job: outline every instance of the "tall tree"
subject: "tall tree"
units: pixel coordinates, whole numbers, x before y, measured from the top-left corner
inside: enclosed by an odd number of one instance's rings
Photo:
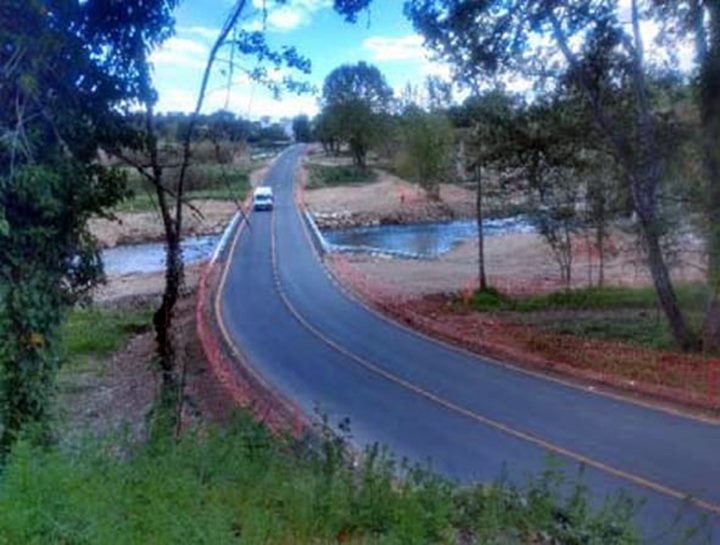
[[[298,115],[292,119],[292,128],[294,136],[296,142],[308,142],[312,141],[312,132],[309,117],[306,115]]]
[[[467,99],[462,107],[454,109],[455,122],[458,127],[466,129],[467,136],[460,140],[465,149],[465,169],[470,171],[474,179],[476,190],[476,219],[478,235],[478,285],[480,290],[485,290],[489,287],[486,272],[484,248],[484,203],[487,196],[487,184],[485,178],[489,170],[497,173],[508,168],[514,168],[516,163],[518,128],[519,123],[518,116],[520,106],[513,97],[500,90],[493,90]]]
[[[176,307],[184,281],[184,275],[181,246],[185,207],[194,208],[185,200],[185,182],[192,159],[192,144],[218,55],[229,48],[232,52],[234,67],[244,67],[251,78],[278,93],[284,88],[300,91],[307,90],[307,85],[288,78],[279,84],[267,76],[267,68],[257,66],[260,60],[279,68],[285,66],[306,73],[310,71],[310,62],[298,54],[294,48],[286,47],[276,50],[269,46],[263,32],[242,29],[239,24],[250,7],[248,0],[235,0],[211,48],[203,73],[194,108],[181,135],[182,156],[177,178],[172,177],[163,161],[158,144],[155,109],[158,96],[153,83],[149,55],[154,44],[139,35],[133,36],[137,43],[137,63],[139,96],[138,100],[144,108],[144,126],[134,132],[136,148],[146,156],[147,161],[139,162],[128,156],[123,148],[116,146],[113,151],[136,169],[153,187],[164,230],[166,256],[165,285],[160,306],[153,315],[163,387],[159,414],[163,425],[178,430],[183,394],[182,374],[178,368],[178,357],[173,328]],[[242,65],[249,60],[256,65],[252,70]]]
[[[392,90],[386,82],[384,77],[376,67],[360,61],[357,65],[343,65],[333,70],[325,79],[322,93],[323,115],[332,121],[331,125],[335,132],[335,137],[348,143],[355,165],[365,169],[367,152],[381,132],[382,114],[388,110],[392,96]]]
[[[137,55],[137,39],[153,45],[167,36],[174,2],[159,0],[130,0],[122,3],[93,0],[83,2],[12,0],[0,8],[0,132],[0,351],[0,451],[5,452],[25,428],[36,426],[43,428],[58,362],[55,352],[57,331],[67,309],[102,278],[102,266],[95,242],[87,228],[87,220],[94,215],[109,214],[108,209],[124,195],[124,177],[119,171],[100,165],[97,149],[110,147],[128,135],[120,126],[122,109],[140,97]]]
[[[659,7],[659,18],[675,40],[691,36],[694,40],[696,60],[699,70],[697,77],[698,90],[697,101],[701,124],[701,136],[705,173],[705,209],[707,229],[708,276],[711,294],[704,329],[704,346],[709,351],[720,352],[720,144],[720,57],[720,4],[712,0],[654,0]]]
[[[523,73],[527,78],[542,74],[537,83],[542,83],[548,75],[565,77],[582,93],[592,113],[593,119],[624,172],[648,252],[648,262],[658,297],[678,345],[685,349],[696,348],[699,344],[680,310],[660,244],[661,223],[658,211],[657,193],[662,171],[657,122],[651,103],[647,78],[642,27],[644,15],[636,0],[631,1],[629,27],[621,20],[618,3],[598,0],[568,1],[515,0],[509,1],[467,2],[459,0],[409,0],[405,6],[406,12],[426,40],[427,44],[454,65],[464,81],[482,80],[513,73]],[[624,97],[629,107],[619,111],[615,107],[617,86],[632,91]]]
[[[452,127],[447,117],[439,113],[429,113],[417,107],[410,107],[403,113],[402,120],[404,146],[408,165],[407,170],[411,173],[411,177],[422,186],[430,199],[435,200],[440,200],[440,183],[451,165],[452,155],[455,142]]]

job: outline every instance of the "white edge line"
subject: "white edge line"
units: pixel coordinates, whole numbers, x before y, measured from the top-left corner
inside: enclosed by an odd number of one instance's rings
[[[224,250],[232,233],[233,233],[238,222],[240,218],[240,213],[238,210],[234,215],[231,221],[223,232],[223,233],[214,251],[210,260],[210,265],[212,265],[216,262],[220,255]]]

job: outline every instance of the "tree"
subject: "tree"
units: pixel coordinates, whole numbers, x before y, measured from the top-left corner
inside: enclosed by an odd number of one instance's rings
[[[478,236],[478,286],[481,291],[488,290],[488,285],[485,265],[484,244],[484,202],[487,191],[485,177],[489,169],[499,172],[515,165],[518,132],[520,124],[518,117],[519,104],[509,95],[500,90],[495,90],[468,98],[463,105],[452,112],[457,127],[464,128],[467,136],[460,139],[460,143],[465,149],[464,153],[466,165],[462,165],[463,171],[471,171],[476,187],[476,217]]]
[[[623,23],[616,4],[597,0],[585,0],[581,2],[528,0],[478,2],[474,3],[455,0],[409,0],[405,5],[406,12],[429,46],[454,65],[467,83],[514,73],[523,73],[527,77],[542,75],[537,81],[542,84],[548,76],[563,77],[577,88],[590,108],[594,122],[623,170],[646,245],[649,265],[659,300],[678,345],[685,349],[697,348],[698,342],[680,310],[660,244],[661,223],[658,213],[657,189],[661,178],[662,161],[659,147],[657,121],[650,102],[645,62],[641,12],[635,0],[631,2],[629,30]],[[624,96],[627,106],[619,116],[615,100],[618,87],[632,91]]]
[[[246,69],[251,78],[278,93],[284,88],[302,91],[308,87],[291,79],[285,79],[280,85],[268,77],[266,69],[257,66],[259,60],[272,64],[276,68],[289,67],[307,74],[310,70],[310,63],[289,46],[276,51],[268,45],[263,32],[241,29],[239,24],[248,5],[247,0],[236,0],[215,40],[208,57],[201,81],[194,110],[189,116],[181,134],[181,161],[177,178],[171,177],[160,153],[154,108],[158,95],[153,86],[149,56],[151,42],[147,42],[137,51],[138,99],[144,110],[144,123],[142,127],[129,127],[134,137],[134,148],[143,154],[147,161],[139,162],[128,155],[123,147],[115,146],[114,152],[139,172],[153,187],[164,230],[166,255],[165,284],[161,303],[153,316],[162,382],[161,401],[158,414],[162,428],[179,430],[183,393],[182,374],[179,370],[176,343],[173,337],[174,313],[184,281],[184,275],[181,246],[184,212],[186,207],[198,213],[185,198],[185,181],[192,158],[192,142],[199,123],[207,91],[219,52],[231,48],[234,68],[250,57],[256,66],[252,70]],[[221,119],[227,118],[227,114],[220,114]]]
[[[326,154],[338,155],[340,151],[339,130],[336,126],[335,120],[331,117],[327,111],[323,111],[316,116],[313,123],[314,134],[321,143]]]
[[[0,451],[4,454],[23,431],[36,425],[45,433],[48,406],[59,362],[56,354],[57,330],[68,308],[83,297],[102,277],[102,265],[95,242],[87,229],[87,220],[94,215],[104,215],[125,193],[125,177],[117,170],[100,165],[97,152],[127,137],[120,118],[124,107],[139,97],[137,39],[151,46],[167,36],[174,1],[138,0],[112,4],[95,0],[84,2],[29,2],[15,0],[2,8],[0,71],[0,233]]]
[[[292,128],[294,136],[296,142],[312,142],[312,132],[309,117],[306,115],[299,115],[294,117],[292,123]]]
[[[355,165],[362,168],[366,167],[366,154],[381,132],[382,114],[387,111],[392,97],[392,90],[387,84],[381,72],[375,67],[360,61],[357,65],[343,65],[335,69],[326,77],[322,91],[323,114],[329,122],[328,126],[333,132],[334,138],[348,143]]]
[[[421,185],[429,197],[436,201],[440,199],[440,181],[450,167],[454,145],[454,136],[451,124],[445,115],[437,113],[428,113],[417,107],[411,107],[402,115],[404,149],[407,157],[408,167],[413,179]]]
[[[666,1],[654,0],[657,18],[663,26],[663,31],[672,39],[694,37],[696,60],[699,70],[697,77],[697,103],[700,116],[700,136],[705,174],[705,211],[707,230],[708,278],[710,289],[710,298],[704,326],[703,343],[706,350],[720,353],[720,145],[720,50],[720,4],[712,0],[676,0]]]

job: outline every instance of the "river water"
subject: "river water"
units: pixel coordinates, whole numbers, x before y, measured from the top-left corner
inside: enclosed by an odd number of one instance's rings
[[[437,257],[453,249],[463,242],[477,236],[477,225],[475,220],[458,220],[449,222],[440,222],[398,225],[385,225],[329,230],[323,232],[327,242],[332,245],[350,249],[359,247],[385,251],[419,255],[430,258]],[[500,234],[534,231],[532,226],[524,217],[516,216],[507,218],[486,220],[483,224],[485,237]]]
[[[103,250],[102,254],[106,275],[117,276],[130,274],[156,272],[164,270],[165,262],[165,255],[164,242],[123,245]],[[221,235],[210,235],[208,236],[188,237],[182,243],[184,263],[190,264],[207,259],[211,256]]]
[[[449,251],[465,241],[476,236],[478,230],[474,220],[457,220],[459,221],[398,225],[391,225],[351,228],[324,231],[323,234],[330,245],[345,249],[370,249],[407,254],[415,254],[430,258],[437,257]],[[106,273],[111,276],[164,271],[165,257],[164,243],[159,242],[142,244],[124,245],[104,250],[102,254]],[[182,242],[183,258],[186,264],[192,264],[210,258],[221,235],[208,236],[188,237]],[[484,224],[485,236],[491,236],[506,233],[527,232],[532,231],[532,226],[523,217],[486,220]]]

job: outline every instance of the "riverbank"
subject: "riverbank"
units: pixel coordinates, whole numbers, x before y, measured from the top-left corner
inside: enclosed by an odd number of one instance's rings
[[[406,181],[380,168],[372,167],[375,175],[374,181],[367,183],[356,183],[305,190],[303,196],[307,208],[313,215],[320,229],[331,229],[375,225],[392,225],[462,219],[474,217],[474,191],[452,184],[440,184],[440,200],[430,200],[421,186]],[[308,169],[315,165],[323,167],[335,167],[348,166],[351,159],[343,157],[327,157],[319,153],[305,156],[300,169],[300,175],[303,186],[307,186],[308,176]]]
[[[102,248],[111,248],[122,245],[164,241],[164,229],[158,210],[150,203],[149,210],[141,211],[116,211],[114,219],[94,218],[89,223],[90,231]],[[217,234],[223,231],[237,210],[240,201],[245,198],[246,192],[240,194],[233,194],[234,199],[193,199],[189,201],[195,210],[186,207],[184,213],[183,232],[186,237]],[[248,175],[250,190],[263,180],[274,157],[268,157],[256,163]]]

